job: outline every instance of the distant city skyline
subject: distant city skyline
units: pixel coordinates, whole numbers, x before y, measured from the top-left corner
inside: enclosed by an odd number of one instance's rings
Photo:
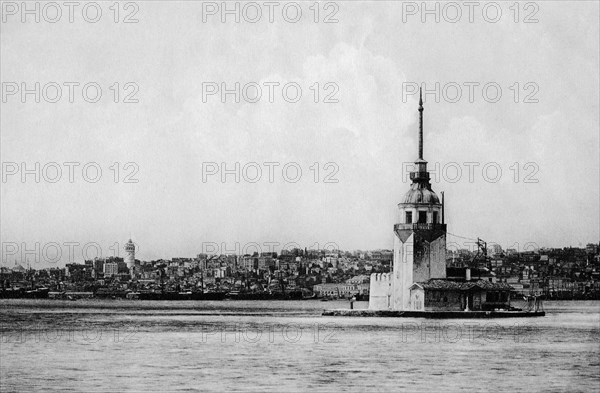
[[[0,266],[10,268],[20,266],[24,268],[41,269],[56,267],[63,267],[70,263],[82,264],[87,260],[108,260],[115,257],[124,261],[130,269],[134,261],[148,262],[160,260],[195,259],[201,255],[215,256],[224,255],[232,255],[239,256],[275,253],[279,255],[287,254],[295,248],[322,253],[330,250],[330,254],[339,253],[366,254],[381,251],[393,252],[391,248],[335,249],[336,244],[332,243],[324,244],[325,248],[295,247],[298,243],[292,242],[283,243],[275,242],[260,244],[253,242],[242,244],[238,243],[233,245],[210,243],[205,243],[199,251],[192,255],[177,254],[160,256],[151,258],[136,257],[134,253],[129,253],[131,247],[128,242],[123,244],[114,243],[109,247],[105,247],[95,242],[79,244],[71,243],[61,245],[51,244],[30,245],[29,250],[13,242],[3,243],[3,260]],[[516,242],[508,246],[504,246],[493,242],[487,242],[488,254],[493,255],[500,252],[507,254],[514,252],[534,252],[542,254],[547,250],[553,249],[572,248],[584,249],[591,244],[598,246],[598,242],[592,242],[581,245],[564,247],[540,246],[533,242],[521,243]],[[465,239],[461,242],[456,239],[447,241],[448,257],[460,254],[462,250],[467,250],[474,254],[478,252],[477,242]],[[60,246],[62,258],[58,258],[55,250]],[[109,249],[109,253],[96,253],[100,251]],[[456,235],[449,234],[448,239],[456,238]],[[316,243],[312,246],[324,246]],[[128,258],[130,254],[135,259]]]

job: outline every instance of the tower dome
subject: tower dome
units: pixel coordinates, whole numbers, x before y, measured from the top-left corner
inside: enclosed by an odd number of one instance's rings
[[[431,190],[431,188],[422,183],[413,183],[410,189],[405,195],[404,199],[402,203],[411,204],[440,204],[440,201],[436,193]]]

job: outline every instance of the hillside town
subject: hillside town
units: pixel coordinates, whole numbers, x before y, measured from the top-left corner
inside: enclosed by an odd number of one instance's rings
[[[293,249],[288,251],[255,253],[243,255],[214,255],[200,254],[192,258],[178,258],[141,261],[134,258],[134,248],[126,246],[127,255],[123,258],[118,257],[98,258],[60,267],[37,269],[17,263],[0,268],[0,297],[42,297],[61,298],[104,297],[140,299],[211,299],[297,299],[310,298],[367,300],[369,295],[369,282],[371,273],[386,273],[390,271],[393,256],[390,250],[358,251]],[[472,275],[494,282],[504,282],[512,287],[514,296],[536,295],[551,299],[600,299],[600,256],[598,244],[589,244],[584,248],[542,248],[530,251],[504,250],[495,244],[489,251],[484,244],[476,250],[458,249],[447,253],[447,277],[464,274],[460,270],[469,267]]]

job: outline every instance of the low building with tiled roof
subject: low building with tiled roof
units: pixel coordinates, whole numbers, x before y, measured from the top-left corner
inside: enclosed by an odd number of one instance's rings
[[[483,310],[506,309],[510,308],[510,292],[513,288],[505,283],[495,283],[488,280],[458,281],[443,279],[431,279],[425,282],[418,282],[413,284],[410,288],[410,306],[412,310],[425,311],[450,311],[473,310]]]

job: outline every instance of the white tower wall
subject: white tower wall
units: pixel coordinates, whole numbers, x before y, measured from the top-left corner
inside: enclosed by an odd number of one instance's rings
[[[373,273],[370,277],[369,307],[372,310],[389,310],[391,307],[391,273]]]
[[[125,245],[124,250],[125,248],[125,254],[124,261],[126,264],[131,273],[133,273],[133,270],[135,266],[135,246],[131,239],[129,239],[129,240]]]

